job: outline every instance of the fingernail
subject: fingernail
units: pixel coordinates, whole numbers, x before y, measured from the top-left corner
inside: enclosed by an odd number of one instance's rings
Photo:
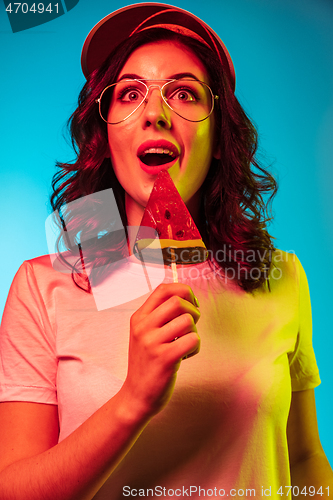
[[[194,294],[195,303],[197,308],[201,307],[200,306],[199,302],[196,296]]]

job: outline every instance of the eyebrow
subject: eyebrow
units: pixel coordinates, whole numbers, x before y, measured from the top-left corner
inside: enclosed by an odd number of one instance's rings
[[[190,72],[185,72],[183,73],[179,73],[171,75],[166,79],[161,79],[161,81],[166,80],[172,79],[191,78],[200,81],[198,77],[197,76]],[[116,81],[120,81],[124,79],[135,79],[147,81],[154,81],[154,79],[151,80],[140,76],[139,75],[127,73],[123,75]],[[160,81],[158,78],[156,81]]]

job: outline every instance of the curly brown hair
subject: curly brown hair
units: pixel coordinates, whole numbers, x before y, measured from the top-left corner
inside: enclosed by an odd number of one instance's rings
[[[235,96],[230,83],[218,58],[211,49],[192,38],[160,28],[153,28],[136,34],[118,46],[101,66],[92,73],[80,93],[77,108],[70,118],[68,123],[76,159],[74,163],[57,163],[58,170],[52,181],[53,194],[50,199],[53,211],[59,211],[62,226],[75,237],[69,238],[80,246],[80,238],[90,242],[85,248],[85,263],[91,263],[97,277],[99,268],[123,258],[127,250],[126,232],[110,231],[111,223],[100,226],[97,214],[80,210],[68,210],[67,203],[112,187],[125,230],[127,222],[124,200],[124,191],[117,179],[106,155],[108,144],[106,123],[100,118],[96,101],[105,87],[116,81],[118,75],[129,56],[134,50],[142,45],[160,40],[169,40],[188,46],[205,65],[214,94],[219,96],[214,112],[215,117],[216,139],[220,149],[220,159],[213,159],[202,190],[201,213],[203,217],[202,236],[209,251],[210,264],[219,270],[224,277],[232,270],[232,278],[246,291],[252,291],[264,285],[268,279],[274,247],[266,226],[271,217],[271,202],[277,190],[277,183],[271,174],[258,162],[256,155],[258,144],[257,131]],[[88,286],[84,287],[76,280],[76,285],[89,290],[89,280],[85,278]],[[70,251],[74,246],[64,243]]]

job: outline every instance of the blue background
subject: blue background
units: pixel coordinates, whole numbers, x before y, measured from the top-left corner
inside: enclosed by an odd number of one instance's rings
[[[236,69],[238,98],[257,124],[261,138],[261,145],[279,180],[280,190],[274,204],[275,221],[270,230],[276,237],[276,245],[283,250],[295,251],[307,272],[312,299],[314,330],[314,345],[323,384],[316,390],[317,408],[321,439],[329,459],[333,464],[333,440],[331,436],[332,406],[331,396],[333,379],[330,364],[332,343],[333,299],[330,264],[333,260],[332,188],[333,176],[332,162],[333,150],[333,4],[329,0],[196,0],[175,0],[173,3],[198,15],[220,35],[232,55]],[[48,201],[55,160],[65,161],[73,158],[73,153],[63,137],[65,122],[75,108],[76,99],[84,80],[80,67],[80,53],[85,37],[95,23],[113,10],[125,6],[121,1],[80,0],[74,9],[59,18],[38,27],[12,34],[4,6],[0,4],[1,102],[0,137],[1,145],[0,165],[1,265],[0,315],[12,280],[22,261],[47,253],[44,224],[49,211]]]

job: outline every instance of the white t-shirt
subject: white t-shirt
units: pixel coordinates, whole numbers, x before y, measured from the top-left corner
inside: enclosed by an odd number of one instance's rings
[[[179,280],[191,286],[200,303],[201,317],[197,326],[201,341],[200,354],[181,362],[173,397],[165,409],[153,418],[128,454],[94,498],[116,500],[133,495],[151,498],[189,497],[195,499],[204,497],[245,496],[246,490],[255,490],[255,497],[262,497],[262,488],[271,492],[270,498],[281,498],[277,490],[290,484],[286,428],[292,392],[319,386],[320,380],[311,341],[311,308],[306,275],[296,256],[277,251],[270,283],[271,292],[266,289],[247,294],[235,284],[218,276],[208,263],[178,267]],[[126,377],[130,316],[143,304],[150,292],[144,294],[124,303],[98,310],[93,296],[75,286],[70,275],[52,269],[49,256],[43,256],[24,263],[15,276],[5,308],[0,335],[0,401],[29,401],[58,405],[60,425],[59,441],[63,440],[120,389]],[[143,266],[131,256],[121,279],[130,289],[142,278]],[[161,269],[147,265],[151,282],[160,281]],[[109,277],[103,292],[114,296],[118,293]],[[167,269],[165,281],[172,282],[172,273]]]

